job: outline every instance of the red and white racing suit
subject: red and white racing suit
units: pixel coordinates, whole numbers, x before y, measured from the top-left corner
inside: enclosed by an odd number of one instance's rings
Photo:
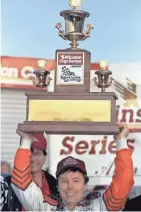
[[[74,211],[118,211],[124,208],[127,198],[134,183],[133,176],[133,166],[131,156],[131,150],[127,146],[127,142],[125,138],[121,140],[117,141],[117,148],[116,157],[114,161],[115,165],[115,173],[112,179],[112,182],[108,188],[103,195],[91,201],[88,205],[84,205],[79,202]],[[12,177],[12,186],[16,194],[23,206],[27,211],[69,211],[65,206],[58,207],[59,203],[55,200],[48,196],[43,195],[41,190],[32,180],[30,169],[30,159],[31,153],[30,148],[31,142],[27,140],[23,142],[22,146],[18,149],[15,157],[14,166]]]

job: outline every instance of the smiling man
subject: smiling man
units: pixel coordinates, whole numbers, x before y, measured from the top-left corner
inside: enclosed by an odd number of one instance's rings
[[[126,136],[127,138],[129,131],[125,124],[124,126],[120,124],[119,134],[115,136],[117,150],[116,154],[115,163],[115,173],[112,179],[112,182],[107,190],[101,196],[97,196],[94,200],[86,201],[83,199],[84,193],[87,188],[88,179],[86,167],[84,162],[78,159],[74,158],[70,156],[62,160],[58,163],[57,168],[56,174],[58,185],[58,189],[61,198],[56,201],[49,196],[44,196],[40,188],[32,181],[30,165],[30,158],[32,153],[30,149],[33,140],[33,136],[22,132],[17,132],[23,137],[21,146],[18,150],[15,157],[14,168],[12,178],[12,186],[16,194],[26,210],[33,211],[106,211],[104,210],[113,211],[118,211],[123,209],[125,205],[127,198],[134,183],[133,176],[133,166],[131,156],[131,151],[132,150],[128,149]],[[19,175],[16,181],[15,179],[15,175]]]
[[[81,204],[79,200],[83,200],[83,197],[84,193],[87,189],[87,184],[89,180],[84,162],[78,159],[73,158],[73,157],[70,156],[64,159],[59,162],[57,167],[56,176],[58,180],[58,187],[62,202],[61,208],[64,207],[67,209],[72,210],[75,208],[78,203]]]

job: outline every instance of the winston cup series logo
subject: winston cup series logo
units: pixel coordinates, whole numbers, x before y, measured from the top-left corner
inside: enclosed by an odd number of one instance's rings
[[[57,73],[57,84],[68,84],[66,85],[73,84],[83,84],[84,80],[84,54],[82,52],[74,53],[76,54],[67,52],[65,53],[58,53]]]
[[[72,164],[70,165],[74,164],[72,165],[78,165],[80,163],[78,161],[73,158],[68,158],[63,162],[63,166],[66,166]]]
[[[77,76],[73,71],[70,71],[70,69],[68,67],[64,66],[62,68],[62,73],[60,77],[62,81],[63,80],[65,82],[73,81],[80,82],[81,81],[81,77]]]

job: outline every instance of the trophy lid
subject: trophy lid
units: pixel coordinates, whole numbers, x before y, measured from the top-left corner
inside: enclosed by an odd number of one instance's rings
[[[33,73],[39,75],[49,75],[51,73],[47,70],[34,70]]]
[[[75,18],[85,19],[85,18],[90,16],[90,13],[87,12],[82,10],[65,10],[61,12],[60,11],[60,15],[66,19],[68,20],[72,20],[75,16]]]

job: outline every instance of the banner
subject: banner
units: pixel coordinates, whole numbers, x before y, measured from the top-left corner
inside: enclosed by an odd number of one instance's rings
[[[33,85],[33,84],[30,78],[33,74],[33,71],[38,68],[37,65],[37,61],[41,58],[33,59],[35,58],[30,58],[14,57],[2,56],[1,59],[1,68],[0,73],[1,79],[0,83],[2,88],[9,88],[28,89],[36,89]],[[55,61],[53,60],[46,60],[47,63],[45,68],[50,71],[54,70],[55,68]]]
[[[56,168],[58,161],[70,155],[85,161],[89,177],[90,177],[90,185],[107,185],[111,182],[114,171],[114,161],[116,150],[116,144],[112,136],[102,135],[104,136],[82,135],[49,135],[49,169],[51,174],[55,175]],[[110,69],[113,73],[114,82],[112,86],[106,90],[109,92],[115,92],[118,97],[116,109],[117,109],[117,122],[126,123],[128,126],[131,132],[127,139],[128,146],[133,152],[132,158],[133,158],[135,181],[135,185],[140,186],[141,184],[141,156],[140,158],[141,150],[141,71],[141,62],[140,64],[112,65]],[[90,88],[91,92],[102,92],[94,84],[93,80],[94,75],[94,71],[91,71],[91,83]]]
[[[33,76],[33,71],[38,68],[37,65],[37,61],[43,58],[32,58],[14,57],[2,56],[1,59],[0,78],[0,84],[2,88],[30,89],[36,89],[31,80],[30,77]],[[46,65],[45,69],[51,72],[52,75],[52,70],[54,73],[55,67],[55,60],[48,59],[44,59],[46,60]],[[94,70],[98,68],[100,66],[96,63],[92,63],[94,64],[91,64],[91,69]]]

